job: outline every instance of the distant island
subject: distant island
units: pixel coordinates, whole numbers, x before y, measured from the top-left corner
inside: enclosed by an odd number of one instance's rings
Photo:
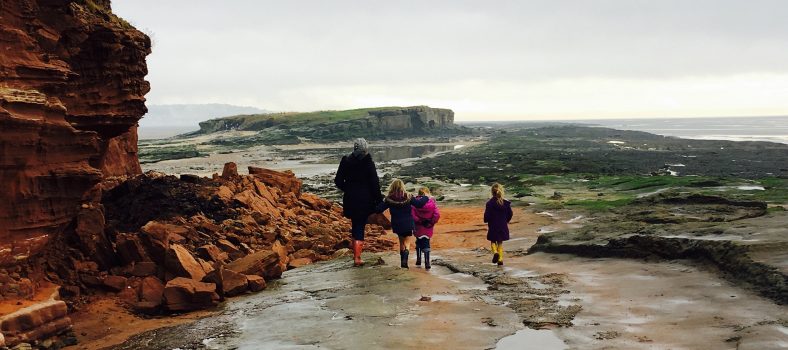
[[[451,109],[433,108],[426,106],[413,106],[411,107],[381,107],[334,111],[296,112],[241,115],[213,119],[199,123],[201,130],[186,135],[189,136],[234,130],[239,131],[259,131],[258,135],[225,141],[235,143],[289,144],[298,143],[299,137],[315,141],[334,141],[347,140],[357,137],[365,137],[371,139],[386,139],[428,135],[452,135],[468,133],[468,129],[454,124],[454,113]]]

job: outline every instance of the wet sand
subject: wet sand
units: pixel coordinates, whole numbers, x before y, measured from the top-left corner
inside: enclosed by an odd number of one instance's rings
[[[539,349],[777,349],[787,347],[786,308],[729,283],[696,263],[689,261],[652,262],[622,259],[588,259],[569,255],[540,253],[525,255],[524,251],[535,242],[539,228],[550,227],[557,229],[583,221],[572,212],[534,213],[527,208],[518,208],[512,228],[514,238],[507,243],[506,265],[502,268],[490,264],[484,227],[480,225],[481,207],[444,207],[434,242],[436,259],[463,266],[467,273],[459,272],[435,264],[431,272],[411,265],[411,270],[400,270],[395,252],[381,255],[386,264],[373,266],[377,256],[365,255],[368,265],[363,268],[352,268],[348,257],[286,272],[282,279],[263,292],[230,300],[213,315],[197,321],[138,335],[118,348],[180,348],[201,347],[213,349],[292,348],[394,348],[432,346],[461,349],[497,348],[512,349],[540,344]],[[551,308],[555,311],[575,310],[569,327],[528,321],[541,317],[540,308]],[[518,293],[507,303],[507,289]],[[545,293],[549,288],[560,293]],[[539,329],[525,328],[526,323]]]

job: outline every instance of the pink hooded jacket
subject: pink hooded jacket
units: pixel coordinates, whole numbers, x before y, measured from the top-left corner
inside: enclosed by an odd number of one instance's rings
[[[413,206],[411,211],[415,224],[415,236],[418,237],[426,236],[432,238],[435,224],[437,223],[440,217],[440,213],[438,208],[434,199],[430,197],[426,204],[421,207]]]

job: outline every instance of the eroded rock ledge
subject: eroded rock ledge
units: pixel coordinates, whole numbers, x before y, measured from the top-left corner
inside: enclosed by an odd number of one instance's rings
[[[787,244],[783,214],[767,214],[767,203],[756,201],[734,201],[718,196],[664,193],[638,200],[607,215],[603,215],[582,228],[542,234],[528,252],[566,253],[592,257],[617,257],[647,259],[690,259],[709,264],[717,269],[723,277],[736,284],[750,288],[780,304],[788,304],[788,277],[785,272],[784,261],[775,252]]]

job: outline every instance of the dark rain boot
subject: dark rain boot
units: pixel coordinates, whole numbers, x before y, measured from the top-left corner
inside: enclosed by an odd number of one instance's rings
[[[430,251],[428,250],[426,250],[423,252],[424,256],[424,263],[426,271],[431,269],[430,256]]]
[[[422,257],[421,256],[422,252],[421,248],[417,246],[415,251],[417,255],[415,265],[417,266],[421,266],[421,261]]]
[[[401,260],[401,268],[409,268],[408,265],[409,250],[402,250],[401,252],[400,250]]]

